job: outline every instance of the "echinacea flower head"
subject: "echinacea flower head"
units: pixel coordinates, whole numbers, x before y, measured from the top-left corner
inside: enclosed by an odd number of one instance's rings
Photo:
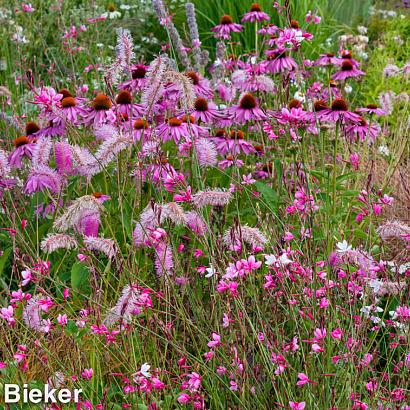
[[[194,105],[194,110],[191,114],[197,121],[200,120],[205,123],[210,123],[216,121],[220,119],[222,115],[218,110],[216,106],[213,102],[205,100],[207,99],[200,97],[195,100]]]
[[[285,50],[276,49],[272,50],[266,50],[267,59],[264,64],[264,68],[266,72],[271,74],[282,73],[287,71],[291,71],[297,68],[298,66],[294,58],[289,55]]]
[[[365,75],[365,73],[354,66],[351,62],[351,61],[346,59],[342,62],[340,71],[336,72],[332,77],[333,80],[338,81],[344,81],[349,78],[356,78]]]
[[[223,39],[227,40],[231,38],[230,37],[231,32],[239,32],[243,29],[242,25],[233,22],[232,17],[228,15],[223,15],[220,20],[220,24],[210,29],[215,33],[215,37],[219,39]]]
[[[375,104],[369,104],[362,108],[357,108],[356,111],[360,113],[373,114],[377,115],[378,116],[382,116],[386,115],[386,111],[380,108]]]
[[[28,121],[25,126],[25,130],[26,136],[30,136],[36,134],[40,129],[40,127],[36,122],[32,121]]]
[[[216,144],[216,148],[219,153],[223,155],[227,154],[236,155],[240,154],[241,152],[247,155],[255,152],[255,148],[249,141],[245,140],[245,134],[240,130],[231,130],[228,136],[226,133],[220,134],[217,133],[217,135],[221,135],[214,138]]]
[[[265,114],[262,110],[258,105],[256,98],[250,93],[246,93],[240,98],[239,105],[233,107],[229,109],[229,114],[231,115],[232,119],[240,123],[244,123],[250,121],[255,121],[264,120],[267,118]]]
[[[359,122],[355,124],[349,125],[346,128],[346,135],[353,141],[358,140],[362,142],[367,140],[369,144],[373,144],[380,132],[380,126],[376,123],[370,124],[361,116]]]
[[[73,95],[67,88],[63,88],[58,91],[58,93],[62,95],[62,99],[70,97],[73,97]]]
[[[343,123],[349,122],[352,123],[360,123],[361,118],[358,114],[349,111],[349,107],[347,101],[342,98],[336,98],[332,103],[330,109],[320,109],[317,111],[317,117],[321,120],[331,122],[335,122],[339,121]],[[315,109],[320,108],[320,104],[315,104]]]
[[[68,97],[66,97],[61,100],[61,104],[62,108],[71,108],[76,106],[77,104],[77,103],[74,97],[70,96]]]
[[[254,22],[258,22],[269,21],[270,17],[267,13],[263,12],[261,6],[257,3],[255,3],[251,5],[249,12],[248,12],[244,15],[242,19],[242,23],[249,22],[253,23]]]
[[[119,84],[118,88],[121,90],[125,89],[134,92],[139,92],[145,88],[147,80],[146,76],[148,68],[145,64],[136,64],[131,66],[131,79]]]
[[[184,74],[191,80],[195,94],[199,97],[202,97],[206,99],[212,99],[213,97],[213,93],[209,80],[205,78],[198,73],[194,71],[188,71]]]
[[[325,110],[329,110],[330,108],[327,102],[323,100],[318,100],[314,102],[314,111],[317,112],[323,111]]]
[[[31,139],[25,135],[20,137],[16,138],[13,142],[15,149],[9,156],[8,160],[11,167],[14,168],[22,168],[22,161],[24,157],[31,159],[32,155],[35,145],[35,139]]]
[[[110,98],[104,94],[100,93],[101,94],[97,94],[91,104],[91,108],[88,113],[84,118],[84,123],[87,125],[91,125],[98,126],[105,123],[114,122],[116,119],[115,113],[111,109],[113,105]]]
[[[141,118],[139,118],[134,121],[133,127],[134,131],[133,133],[134,141],[138,141],[145,137],[146,138],[148,138],[151,133],[151,129],[149,127],[149,123],[145,120]]]
[[[97,111],[104,110],[108,110],[112,107],[112,103],[109,97],[104,94],[97,94],[92,103],[92,107]]]
[[[338,62],[337,56],[336,58],[335,55],[331,53],[326,53],[328,54],[321,54],[314,64],[317,66],[322,66],[320,67],[328,66],[332,66],[337,64]]]
[[[190,136],[186,124],[180,119],[176,117],[171,117],[163,123],[156,128],[157,136],[162,139],[163,143],[167,141],[172,140],[177,144],[182,138]]]
[[[132,104],[133,100],[133,98],[131,94],[128,90],[124,90],[120,91],[115,100],[117,104],[124,105]]]

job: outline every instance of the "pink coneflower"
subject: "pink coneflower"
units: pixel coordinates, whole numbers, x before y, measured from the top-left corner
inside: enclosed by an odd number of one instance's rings
[[[131,67],[131,73],[132,79],[124,82],[117,87],[121,90],[125,89],[138,92],[145,88],[147,80],[146,79],[146,75],[148,67],[143,64],[136,64]]]
[[[185,74],[192,82],[195,94],[199,97],[202,97],[208,99],[212,99],[213,97],[213,92],[211,88],[209,80],[203,77],[198,73],[194,71],[187,71]]]
[[[234,120],[240,123],[244,123],[252,120],[256,121],[261,120],[265,120],[266,116],[264,112],[260,109],[254,96],[250,93],[246,93],[240,98],[239,105],[231,107],[228,111],[232,118]]]
[[[276,34],[279,29],[276,25],[272,24],[266,24],[268,25],[264,25],[261,29],[258,30],[258,34],[269,36],[277,35]]]
[[[347,50],[343,50],[341,53],[341,57],[339,58],[337,58],[336,65],[342,66],[340,65],[342,65],[344,61],[348,61],[356,68],[357,68],[361,65],[360,64],[357,60],[353,59],[351,51]]]
[[[326,108],[322,106],[317,102],[315,104],[316,115],[320,120],[327,121],[335,122],[340,121],[344,123],[347,121],[350,121],[354,123],[359,123],[361,119],[359,115],[353,112],[348,111],[348,104],[343,98],[339,98],[334,100],[330,108]]]
[[[176,144],[178,143],[180,139],[189,136],[187,126],[182,120],[175,117],[172,117],[156,128],[157,132],[157,136],[162,139],[163,143],[172,139],[173,139]]]
[[[265,53],[268,57],[264,64],[264,67],[267,72],[272,74],[281,73],[286,71],[290,71],[298,67],[297,63],[292,57],[288,56],[284,50],[280,50],[274,49],[276,50],[267,50]]]
[[[319,57],[314,63],[317,66],[323,66],[321,67],[328,66],[337,65],[338,63],[338,59],[335,55],[331,53],[326,53],[328,54],[321,54]]]
[[[221,114],[218,110],[216,105],[212,102],[200,97],[195,100],[194,105],[194,110],[191,114],[197,121],[200,120],[205,123],[210,123],[221,118]]]
[[[229,136],[226,136],[226,133],[220,133],[219,136],[215,137],[214,140],[216,144],[216,148],[221,155],[229,154],[234,155],[238,155],[242,152],[247,155],[247,154],[254,153],[255,149],[252,144],[244,139],[244,133],[239,130],[231,130]]]
[[[382,109],[377,106],[378,105],[373,104],[369,104],[365,107],[361,108],[357,108],[356,111],[360,113],[374,114],[378,116],[382,116],[386,115],[386,112]]]
[[[70,122],[74,124],[78,123],[79,116],[84,116],[87,114],[87,110],[80,106],[78,104],[75,98],[71,96],[67,96],[69,97],[64,97],[61,101],[61,107],[60,116],[65,120]]]
[[[25,126],[25,135],[28,137],[35,137],[40,130],[41,129],[39,125],[36,122],[32,121],[28,121]]]
[[[208,129],[200,126],[196,124],[196,120],[193,115],[182,115],[181,120],[185,123],[187,128],[188,134],[197,138],[202,137],[208,137],[209,135]]]
[[[22,168],[22,161],[23,157],[27,157],[27,158],[31,159],[32,157],[33,150],[35,146],[35,139],[31,139],[27,136],[23,136],[15,139],[13,142],[15,149],[9,156],[8,160],[11,167],[16,168]]]
[[[101,125],[105,123],[112,123],[116,121],[116,116],[112,109],[112,103],[109,97],[103,94],[97,94],[97,95],[92,102],[90,110],[88,114],[84,118],[84,122],[87,126],[92,125],[97,126]]]
[[[251,5],[250,11],[245,14],[242,19],[242,23],[249,22],[253,23],[256,22],[268,21],[270,20],[270,16],[264,12],[262,10],[259,4],[255,3]]]
[[[220,24],[212,28],[211,27],[211,31],[215,33],[215,37],[219,39],[223,39],[227,40],[230,39],[230,33],[233,32],[241,32],[243,28],[242,25],[233,22],[232,17],[228,15],[223,15],[220,20]]]
[[[117,108],[119,113],[125,115],[127,119],[131,119],[135,116],[137,117],[141,117],[144,115],[145,111],[142,105],[133,103],[133,98],[131,94],[128,90],[123,90],[117,95],[116,100]]]
[[[233,167],[240,168],[244,165],[244,162],[241,160],[232,156],[233,155],[227,155],[224,159],[218,162],[218,167],[223,170],[227,168]]]
[[[36,134],[37,137],[50,137],[63,136],[65,133],[65,126],[63,121],[59,118],[55,117],[55,118],[50,120],[47,125],[39,130]]]
[[[332,79],[336,81],[343,81],[347,79],[348,78],[354,78],[359,77],[366,74],[362,71],[358,69],[348,60],[344,60],[341,66],[341,70],[332,75]]]
[[[376,123],[369,125],[367,121],[364,118],[360,117],[360,122],[356,124],[350,125],[346,127],[346,135],[353,141],[358,139],[363,142],[367,139],[370,144],[374,143],[376,139],[380,132],[380,126]]]
[[[134,141],[137,141],[146,139],[150,135],[152,130],[149,127],[149,125],[147,121],[143,119],[140,118],[135,121],[133,126],[134,130],[133,137],[134,137]]]

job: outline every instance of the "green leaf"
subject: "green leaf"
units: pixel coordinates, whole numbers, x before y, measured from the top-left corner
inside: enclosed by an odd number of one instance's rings
[[[0,258],[0,276],[1,276],[8,260],[10,255],[12,251],[12,247],[9,247],[4,251],[2,256]]]
[[[78,328],[74,320],[69,320],[67,324],[67,325],[64,330],[67,335],[74,335],[78,332]]]
[[[349,179],[350,178],[356,175],[355,173],[351,172],[349,173],[343,174],[337,177],[336,180],[339,183]]]
[[[256,181],[255,185],[257,189],[262,195],[263,198],[266,203],[267,206],[276,213],[278,211],[279,197],[276,191],[264,183],[260,181]]]
[[[82,294],[87,294],[90,292],[89,277],[89,271],[86,265],[80,262],[76,262],[72,267],[71,272],[71,285],[74,290]]]

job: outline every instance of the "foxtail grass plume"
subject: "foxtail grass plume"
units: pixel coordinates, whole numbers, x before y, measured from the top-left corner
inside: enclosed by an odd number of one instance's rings
[[[193,197],[193,203],[199,208],[209,205],[214,206],[223,206],[227,205],[230,201],[233,195],[229,191],[225,191],[220,189],[216,189],[212,190],[208,190],[202,191],[197,192]]]
[[[104,254],[110,259],[115,258],[118,254],[118,250],[115,244],[114,240],[101,237],[86,236],[83,240],[85,247],[89,250],[102,252]]]
[[[51,253],[59,249],[65,249],[70,250],[78,247],[78,243],[73,236],[67,234],[60,233],[56,234],[50,234],[42,240],[41,245],[41,249],[47,253]]]
[[[103,208],[102,204],[98,200],[95,196],[91,195],[85,195],[75,200],[71,205],[70,204],[62,215],[55,219],[53,226],[53,228],[60,232],[66,231],[74,227],[79,223],[80,219],[85,211],[91,211],[100,212]]]

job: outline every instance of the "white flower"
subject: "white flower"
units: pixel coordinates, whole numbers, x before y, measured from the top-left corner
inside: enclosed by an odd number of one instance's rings
[[[365,306],[361,308],[360,311],[361,312],[362,312],[367,318],[372,309],[371,306]]]
[[[151,377],[151,374],[149,372],[151,366],[147,363],[144,363],[141,367],[140,371],[141,373],[144,377],[149,378]]]
[[[352,86],[351,86],[347,84],[346,86],[345,84],[344,91],[347,93],[345,94],[349,94],[351,93],[353,89]]]
[[[345,240],[342,241],[344,242],[338,242],[336,245],[337,249],[336,250],[337,253],[344,253],[351,250],[352,248],[352,246],[348,244],[349,243]]]
[[[367,27],[363,26],[358,26],[357,29],[359,33],[363,35],[367,33],[368,29],[367,31]]]
[[[303,35],[303,32],[300,30],[294,30],[294,35],[297,42],[300,43],[305,39]]]
[[[118,11],[110,11],[112,12],[107,12],[102,14],[101,16],[105,18],[114,19],[121,17],[121,13]]]
[[[398,270],[400,274],[404,274],[406,271],[410,269],[410,262],[400,265],[399,270]]]
[[[382,286],[382,282],[376,279],[373,279],[369,281],[369,285],[373,290],[376,293],[378,293],[380,290]]]
[[[296,99],[302,102],[302,103],[305,102],[306,98],[305,99],[305,94],[303,92],[299,91],[297,91],[294,95],[294,99]]]
[[[268,266],[276,265],[277,266],[280,264],[284,266],[288,265],[288,264],[292,263],[292,260],[289,259],[287,253],[283,253],[283,254],[278,257],[278,258],[274,255],[273,254],[269,255],[265,255],[265,264]]]
[[[287,265],[293,262],[288,258],[288,257],[287,253],[283,253],[285,254],[282,254],[279,258],[280,263],[283,265]]]
[[[271,266],[275,264],[276,262],[277,264],[277,259],[275,255],[265,255],[265,263],[267,266]]]
[[[216,272],[212,265],[209,266],[211,267],[206,268],[207,273],[208,272],[205,276],[206,278],[210,278],[215,275]]]
[[[388,156],[390,155],[390,151],[388,147],[383,145],[381,145],[380,147],[379,145],[378,152],[383,155]]]

